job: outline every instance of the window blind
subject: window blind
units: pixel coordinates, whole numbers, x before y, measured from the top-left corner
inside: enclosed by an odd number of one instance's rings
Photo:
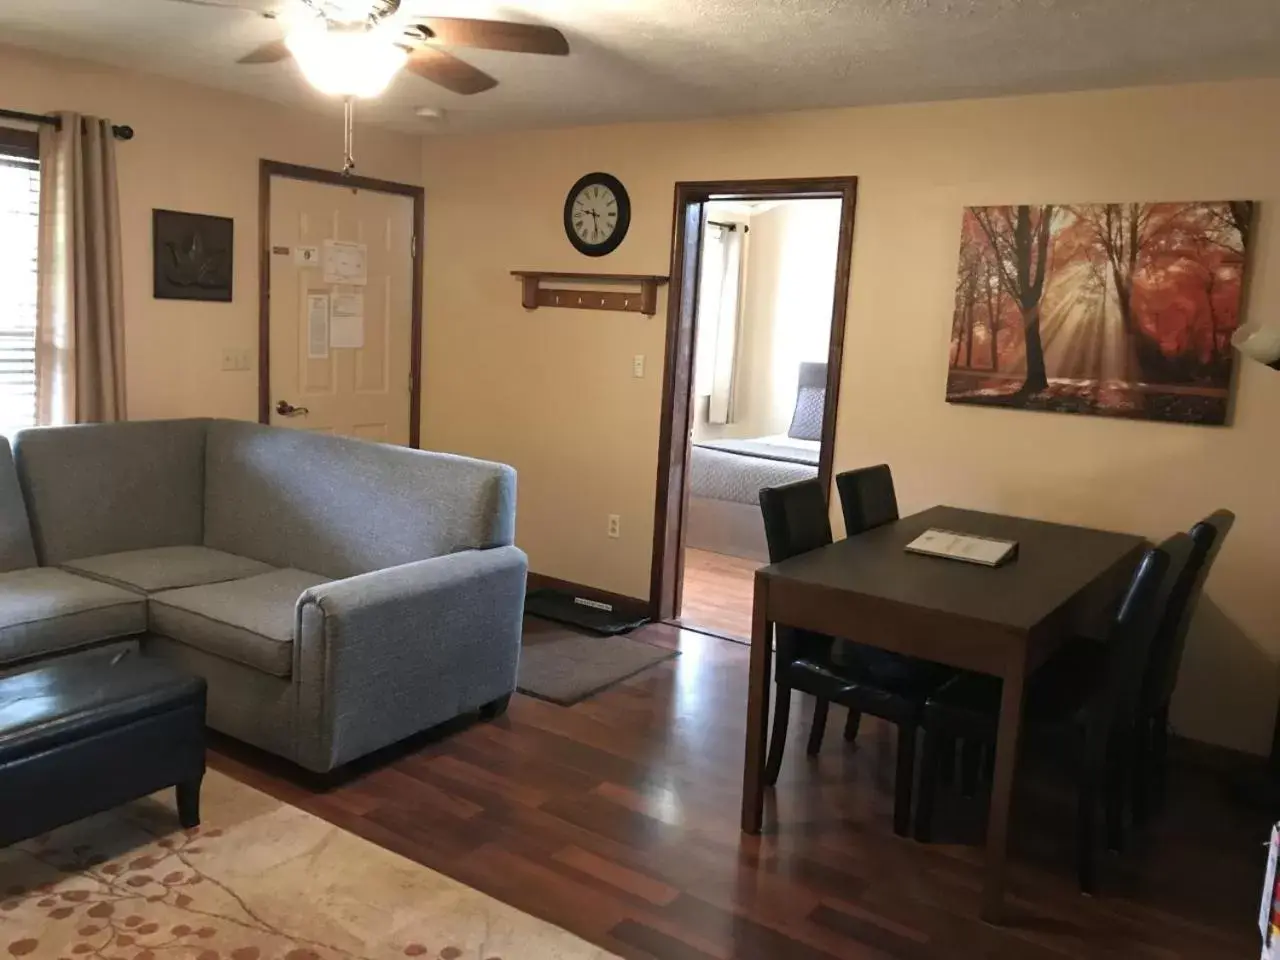
[[[34,425],[36,417],[36,366],[35,362],[39,188],[39,161],[26,157],[11,155],[0,144],[0,434],[8,435],[20,428]]]

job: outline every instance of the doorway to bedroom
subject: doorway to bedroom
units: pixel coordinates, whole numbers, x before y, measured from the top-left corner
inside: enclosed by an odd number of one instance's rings
[[[667,375],[664,381],[664,430],[659,469],[659,496],[652,601],[659,616],[691,629],[746,642],[750,638],[754,570],[769,561],[758,499],[759,489],[816,477],[829,488],[835,411],[851,250],[854,180],[677,185],[677,232],[668,333]]]

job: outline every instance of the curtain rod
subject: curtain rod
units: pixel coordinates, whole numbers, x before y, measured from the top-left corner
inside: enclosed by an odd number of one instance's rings
[[[745,232],[749,232],[749,226],[745,224],[729,222],[721,222],[712,220],[708,220],[706,224],[733,231],[740,228]]]
[[[0,118],[23,121],[31,123],[51,125],[57,128],[61,129],[61,119],[55,116],[28,113],[4,109],[0,109]],[[115,139],[126,141],[133,139],[134,131],[132,127],[127,125],[113,125],[111,129]]]

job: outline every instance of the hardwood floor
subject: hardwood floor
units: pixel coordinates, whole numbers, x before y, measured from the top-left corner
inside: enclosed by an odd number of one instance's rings
[[[822,754],[813,762],[804,753],[811,702],[798,696],[782,778],[766,809],[766,835],[746,838],[738,830],[748,648],[662,624],[639,631],[638,638],[679,648],[683,654],[569,709],[517,695],[506,715],[490,723],[461,722],[353,765],[338,782],[319,787],[293,767],[220,737],[212,747],[212,766],[623,956],[651,960],[767,960],[986,958],[1240,959],[1258,952],[1257,909],[1267,820],[1226,806],[1214,777],[1190,768],[1175,768],[1169,809],[1154,829],[1134,839],[1124,857],[1103,857],[1099,898],[1083,898],[1074,887],[1071,804],[1033,783],[1017,799],[1011,879],[1013,925],[998,929],[979,922],[980,851],[971,845],[981,827],[981,804],[947,795],[938,836],[952,842],[921,845],[890,832],[893,729],[866,718],[856,746],[841,741],[842,716],[832,716]]]
[[[728,638],[748,642],[751,635],[752,599],[754,572],[763,563],[722,554],[686,548],[682,607],[679,619],[681,625]]]

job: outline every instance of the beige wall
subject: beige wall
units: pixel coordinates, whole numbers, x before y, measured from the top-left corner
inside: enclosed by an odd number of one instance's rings
[[[1280,596],[1274,574],[1280,537],[1279,446],[1280,374],[1254,364],[1241,365],[1234,426],[1218,429],[949,406],[943,400],[960,214],[964,204],[1084,200],[1249,198],[1264,201],[1249,308],[1252,316],[1280,322],[1280,255],[1271,205],[1280,199],[1280,82],[1255,82],[809,113],[682,125],[639,125],[428,141],[424,155],[428,218],[424,444],[509,461],[520,470],[519,538],[539,572],[637,596],[647,596],[665,318],[589,311],[523,310],[512,268],[668,273],[673,183],[678,180],[856,174],[860,179],[849,316],[835,456],[838,469],[879,461],[891,462],[906,511],[941,502],[1165,536],[1222,504],[1241,517],[1216,571],[1188,651],[1174,713],[1178,729],[1197,737],[1261,751],[1269,738],[1280,653]],[[593,169],[611,171],[628,186],[634,206],[631,234],[616,253],[598,262],[579,256],[564,239],[559,216],[565,192],[578,176]],[[622,539],[606,538],[606,514],[622,514]],[[631,357],[648,355],[647,377],[631,378]]]
[[[66,110],[108,117],[136,128],[135,140],[117,145],[119,184],[123,226],[129,415],[135,419],[207,414],[255,420],[257,414],[258,244],[258,159],[263,158],[340,169],[342,138],[341,119],[167,80],[0,46],[0,106],[37,113]],[[151,209],[166,208],[231,217],[235,220],[234,301],[229,304],[158,300],[152,298]],[[421,177],[421,141],[412,136],[361,128],[357,137],[359,173],[414,183]],[[222,349],[249,350],[251,371],[221,372]]]

